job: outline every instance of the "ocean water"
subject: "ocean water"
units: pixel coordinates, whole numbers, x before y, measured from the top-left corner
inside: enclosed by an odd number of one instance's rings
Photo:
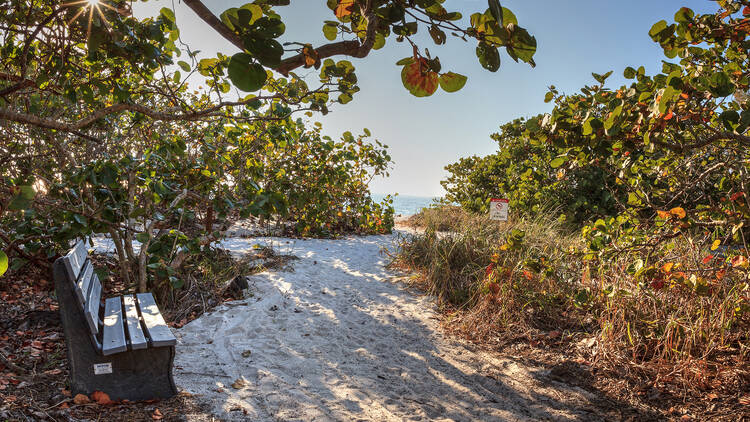
[[[396,216],[400,215],[405,216],[416,214],[423,208],[428,207],[438,198],[407,195],[397,195],[393,197],[393,205]],[[372,194],[373,200],[380,202],[387,195],[383,194]]]

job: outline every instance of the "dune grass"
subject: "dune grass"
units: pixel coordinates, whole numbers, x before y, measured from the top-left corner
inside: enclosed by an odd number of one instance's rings
[[[750,294],[746,272],[735,271],[711,282],[710,290],[701,294],[680,284],[673,283],[657,289],[633,276],[627,268],[639,258],[625,254],[607,262],[585,260],[581,238],[576,234],[569,234],[554,220],[542,217],[531,219],[518,218],[505,223],[494,222],[483,216],[472,215],[455,207],[434,207],[411,219],[410,223],[423,229],[417,234],[404,237],[391,265],[419,273],[413,282],[436,299],[451,316],[446,326],[477,342],[502,342],[533,332],[545,332],[572,341],[583,337],[595,339],[591,355],[602,365],[636,368],[649,379],[676,383],[685,388],[720,385],[733,393],[750,387],[750,375],[747,370],[750,353]],[[679,257],[685,268],[697,267],[706,252],[688,239],[682,239],[669,248],[654,251],[652,259],[666,261]]]

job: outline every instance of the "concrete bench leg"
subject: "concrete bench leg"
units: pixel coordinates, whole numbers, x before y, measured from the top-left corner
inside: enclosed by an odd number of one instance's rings
[[[178,393],[172,377],[172,369],[175,350],[174,346],[152,348],[123,352],[108,356],[102,356],[94,345],[95,339],[91,336],[87,323],[74,295],[71,283],[67,278],[64,264],[58,259],[53,268],[54,277],[61,319],[65,336],[70,372],[70,387],[73,395],[81,393],[88,395],[96,391],[106,392],[112,400],[117,401],[125,399],[132,401],[169,398]],[[94,365],[99,365],[99,372],[105,373],[95,374]],[[109,367],[111,363],[111,373],[107,373]]]

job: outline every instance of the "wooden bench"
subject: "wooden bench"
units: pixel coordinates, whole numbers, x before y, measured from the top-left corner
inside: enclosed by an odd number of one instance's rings
[[[163,318],[151,293],[144,293],[107,298],[102,306],[102,286],[95,272],[83,241],[79,241],[73,249],[54,263],[53,274],[61,318],[66,340],[71,382],[70,387],[73,395],[81,393],[88,395],[96,391],[106,392],[112,400],[144,400],[173,397],[177,392],[172,375],[176,340]]]

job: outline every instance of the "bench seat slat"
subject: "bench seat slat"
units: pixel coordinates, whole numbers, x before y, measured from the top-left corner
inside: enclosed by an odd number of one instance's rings
[[[102,354],[105,356],[121,352],[127,351],[122,312],[122,305],[120,297],[106,298],[103,324],[102,349]]]
[[[87,297],[93,274],[93,266],[90,260],[87,259],[85,263],[78,279],[75,283],[75,293],[80,303],[82,308],[86,309],[85,308]]]
[[[156,347],[161,346],[172,346],[176,344],[176,339],[169,328],[166,324],[161,314],[151,293],[140,293],[136,295],[140,311],[143,318],[147,333],[151,340],[152,345]]]
[[[83,240],[79,240],[73,249],[71,249],[65,257],[65,264],[68,276],[71,280],[77,280],[82,267],[87,257],[87,250],[85,246],[85,242]]]
[[[128,330],[128,335],[132,351],[133,350],[148,348],[148,344],[142,329],[136,303],[136,298],[132,295],[123,295],[123,301],[125,312],[126,325]]]
[[[85,310],[86,319],[89,325],[90,330],[95,337],[99,333],[99,313],[101,297],[101,284],[96,274],[93,274],[88,297],[86,301]]]

